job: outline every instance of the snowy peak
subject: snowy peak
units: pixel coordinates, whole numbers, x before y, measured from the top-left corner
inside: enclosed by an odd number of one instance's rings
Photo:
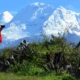
[[[15,40],[25,37],[36,35],[41,34],[43,25],[44,23],[49,17],[52,13],[53,12],[53,8],[50,6],[46,6],[48,5],[40,6],[43,5],[42,3],[33,3],[37,5],[32,6],[33,5],[30,5],[23,9],[18,13],[17,13],[15,17],[14,15],[14,17],[10,22],[6,24],[6,28],[8,28],[3,31],[4,32],[4,36],[6,37],[6,39],[10,40],[8,39],[12,40],[15,39]],[[41,5],[38,7],[35,6],[38,5],[39,4]],[[12,34],[14,34],[15,31],[15,35],[13,37]],[[23,25],[25,28],[26,29],[23,29]]]
[[[79,36],[78,34],[80,34],[79,30],[80,32],[80,14],[70,10],[67,10],[61,6],[60,7],[54,10],[51,16],[50,16],[46,22],[44,22],[44,26],[43,31],[45,34],[50,35],[52,34],[58,36],[59,33],[62,35],[67,32],[72,33],[70,34],[75,34]]]
[[[55,9],[58,10],[65,11],[66,9],[64,7],[60,6],[57,8]]]
[[[32,4],[28,6],[37,7],[52,7],[53,8],[51,5],[42,3],[40,2],[34,2],[36,3],[32,3]]]
[[[7,11],[6,11],[2,13],[0,13],[0,24],[4,24],[10,22],[12,20],[13,16]]]
[[[45,4],[44,3],[36,2],[30,5],[37,6],[44,6]]]

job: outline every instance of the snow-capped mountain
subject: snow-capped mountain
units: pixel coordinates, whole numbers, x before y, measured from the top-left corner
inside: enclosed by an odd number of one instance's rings
[[[80,36],[80,31],[79,33],[80,27],[80,14],[69,10],[67,10],[64,8],[60,6],[60,7],[54,10],[52,14],[44,24],[44,25],[43,29],[46,34],[49,35],[53,34],[57,36],[59,32],[61,34],[62,34],[66,32],[67,31],[72,34],[76,34],[76,35]]]
[[[4,11],[6,12],[0,13],[0,24],[5,24],[11,21],[13,17],[8,11]]]
[[[14,17],[8,24],[6,24],[7,29],[4,31],[4,33],[6,37],[8,39],[15,39],[15,40],[25,37],[36,35],[38,35],[42,33],[42,30],[44,22],[47,20],[52,13],[53,12],[53,8],[49,5],[46,5],[42,3],[37,3],[39,2],[32,4],[23,9],[15,16]],[[6,35],[7,33],[9,36]],[[15,35],[13,35],[12,37],[12,33],[13,34]],[[14,33],[17,33],[15,34]]]
[[[48,5],[47,5],[43,3],[35,2],[37,3],[34,3],[30,5],[29,5],[25,8],[24,8],[14,16],[12,20],[6,24],[6,28],[3,31],[3,43],[1,43],[1,45],[14,44],[15,41],[17,41],[17,42],[21,40],[22,39],[31,38],[33,40],[32,38],[34,37],[35,41],[37,39],[33,36],[38,36],[38,37],[43,34],[48,35],[46,36],[50,36],[52,34],[56,36],[60,35],[58,34],[63,35],[65,33],[68,40],[71,40],[70,35],[76,35],[74,36],[74,42],[77,40],[75,40],[76,38],[75,37],[79,37],[78,38],[77,42],[78,41],[80,40],[80,13],[77,13],[73,11],[69,10],[66,9],[61,6],[57,8],[53,8],[52,6]]]
[[[76,43],[80,41],[80,13],[77,13],[73,11],[69,10],[66,9],[61,6],[59,7],[53,11],[52,15],[50,16],[46,22],[44,22],[43,32],[45,33],[45,34],[50,36],[52,34],[56,36],[58,36],[60,33],[60,35],[67,34],[65,35],[68,40],[73,42],[77,42]]]

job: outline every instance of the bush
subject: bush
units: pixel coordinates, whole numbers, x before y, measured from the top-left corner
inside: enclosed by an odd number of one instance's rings
[[[13,56],[14,58],[14,59],[10,64],[10,66],[8,70],[11,72],[16,73],[20,75],[33,75],[37,74],[36,75],[41,73],[42,71],[43,73],[43,69],[42,68],[44,68],[46,73],[47,73],[47,69],[48,71],[52,71],[56,69],[56,72],[58,69],[60,73],[60,71],[65,71],[65,68],[68,72],[68,69],[66,69],[66,65],[71,65],[71,71],[70,71],[73,76],[72,72],[73,73],[75,74],[75,75],[79,73],[80,73],[80,50],[74,49],[74,47],[69,43],[68,43],[64,37],[55,37],[53,36],[51,40],[43,40],[45,41],[38,43],[40,42],[35,42],[27,44],[29,45],[23,44],[25,45],[21,44],[19,47],[11,48],[4,49],[2,52],[4,54],[0,55],[0,60],[1,58],[4,59],[3,61],[2,59],[3,63],[6,57],[7,60],[10,60],[10,57]],[[60,60],[59,57],[56,57],[57,60],[58,60],[60,61],[53,60],[55,59],[55,54],[57,54],[58,53],[62,53],[62,57],[60,57]],[[70,77],[64,77],[66,78],[62,78],[64,79],[68,79]],[[15,62],[13,65],[12,62],[13,62],[15,61]],[[57,62],[56,63],[56,64],[53,63]],[[43,67],[41,68],[39,67]]]
[[[23,64],[17,63],[14,65],[10,65],[9,70],[8,68],[9,72],[17,73],[15,74],[22,75],[39,75],[42,71],[43,73],[43,70],[32,63],[26,62],[28,61],[23,61],[23,63],[21,63]]]

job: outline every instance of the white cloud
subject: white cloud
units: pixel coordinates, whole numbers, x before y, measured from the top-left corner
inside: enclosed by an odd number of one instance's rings
[[[44,3],[36,2],[30,5],[33,5],[38,6],[42,5],[46,5]]]
[[[24,31],[26,30],[26,26],[27,25],[23,24],[17,26],[13,23],[12,23],[9,28],[8,28],[4,30],[3,31],[3,35],[6,39],[7,40],[19,40],[17,39],[23,38],[29,36],[28,32]]]
[[[4,21],[6,23],[10,22],[13,17],[8,11],[5,11],[3,14],[2,21]]]

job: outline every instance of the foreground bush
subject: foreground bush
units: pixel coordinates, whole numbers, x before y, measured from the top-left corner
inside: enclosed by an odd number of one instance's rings
[[[38,75],[42,73],[43,72],[45,71],[32,63],[26,62],[28,61],[23,61],[23,63],[22,64],[18,63],[17,63],[14,65],[10,65],[9,69],[7,70],[10,72],[12,72],[19,75]]]
[[[79,77],[80,75],[80,51],[79,49],[75,49],[75,46],[71,43],[67,42],[65,38],[63,37],[57,37],[51,36],[53,37],[49,40],[45,40],[42,42],[35,42],[27,44],[25,40],[24,39],[23,43],[20,43],[20,45],[14,48],[10,48],[6,49],[3,50],[1,55],[0,56],[0,71],[5,72],[11,72],[16,73],[20,75],[38,75],[44,72],[44,73],[53,72],[55,71],[57,74],[62,73],[65,71],[70,74],[74,76]]]

